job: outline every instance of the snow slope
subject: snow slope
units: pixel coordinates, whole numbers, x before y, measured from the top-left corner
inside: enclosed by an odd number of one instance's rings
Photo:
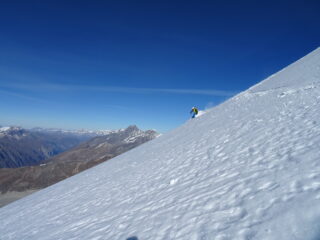
[[[312,240],[320,239],[320,115],[319,107],[320,99],[320,47],[313,52],[287,68],[257,85],[216,107],[207,111],[204,115],[192,120],[175,130],[107,162],[0,209],[0,240],[14,239],[69,240],[127,239],[134,236],[141,240],[161,240],[182,239],[199,240],[246,239],[291,240],[295,239]]]

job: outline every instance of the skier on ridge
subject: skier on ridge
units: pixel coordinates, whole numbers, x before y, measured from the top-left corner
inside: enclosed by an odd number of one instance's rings
[[[195,118],[198,113],[198,109],[196,107],[192,107],[191,112],[190,110],[190,114],[193,115],[190,117]]]

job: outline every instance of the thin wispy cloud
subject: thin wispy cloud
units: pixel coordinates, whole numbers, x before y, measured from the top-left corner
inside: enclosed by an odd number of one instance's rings
[[[0,93],[3,94],[8,95],[12,97],[22,98],[22,99],[34,101],[44,103],[42,102],[47,102],[47,101],[42,99],[29,96],[23,94],[10,91],[0,89]]]
[[[208,95],[222,97],[231,97],[238,93],[237,91],[228,91],[209,89],[206,90],[202,89],[181,89],[159,88],[141,88],[123,87],[101,86],[72,85],[68,84],[43,83],[26,84],[18,83],[13,84],[0,84],[0,86],[11,88],[21,89],[31,91],[82,91],[105,92],[120,93],[143,94],[179,94],[202,95]]]

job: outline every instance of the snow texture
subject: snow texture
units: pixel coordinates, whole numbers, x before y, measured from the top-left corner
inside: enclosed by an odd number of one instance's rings
[[[199,240],[254,239],[265,240],[315,240],[320,239],[320,113],[319,109],[320,97],[320,47],[310,54],[259,84],[212,109],[195,119],[191,119],[182,126],[160,137],[111,160],[0,209],[0,240],[16,239],[33,240],[115,239],[164,240],[178,239]]]

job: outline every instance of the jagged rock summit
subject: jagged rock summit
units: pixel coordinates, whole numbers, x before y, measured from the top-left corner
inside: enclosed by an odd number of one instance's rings
[[[107,239],[124,240],[134,236],[139,239],[167,240],[202,239],[223,239],[314,240],[320,237],[319,225],[320,219],[320,114],[319,110],[320,94],[320,49],[318,49],[266,80],[209,111],[198,118],[190,120],[182,126],[158,138],[109,161],[5,207],[0,209],[1,222],[0,229],[1,234],[0,239]]]

